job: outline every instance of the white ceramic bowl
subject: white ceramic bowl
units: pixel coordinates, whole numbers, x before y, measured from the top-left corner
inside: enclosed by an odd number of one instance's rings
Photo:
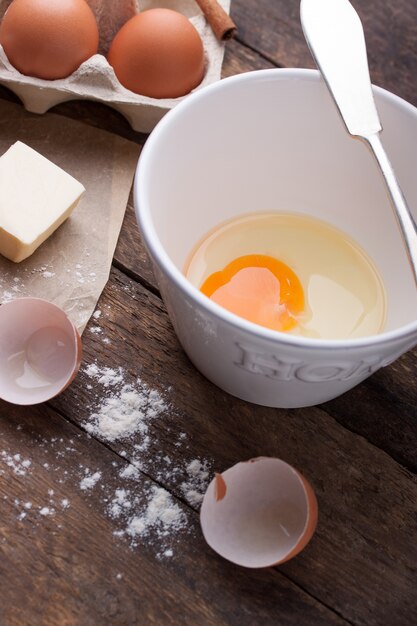
[[[247,73],[223,80],[192,95],[165,116],[151,134],[141,154],[135,181],[135,203],[138,221],[153,262],[160,289],[179,340],[195,366],[210,380],[229,393],[257,404],[278,407],[310,406],[332,399],[353,387],[381,367],[390,363],[417,343],[417,294],[397,226],[381,176],[365,145],[349,136],[317,71],[298,69],[275,69]],[[364,248],[379,267],[388,295],[386,331],[378,335],[348,340],[321,340],[281,334],[246,321],[215,304],[202,294],[183,275],[184,264],[194,245],[212,228],[238,215],[271,209],[312,215],[334,225],[352,237]],[[384,128],[382,138],[409,203],[417,218],[417,109],[389,92],[375,87],[375,98]]]

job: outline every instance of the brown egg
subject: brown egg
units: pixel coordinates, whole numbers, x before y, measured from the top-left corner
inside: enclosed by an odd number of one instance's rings
[[[170,9],[156,8],[147,10],[129,20],[119,31],[113,41],[108,56],[108,60],[121,84],[128,89],[136,93],[155,98],[173,98],[185,95],[200,83],[204,74],[204,51],[201,39],[196,29],[184,15]]]
[[[81,63],[97,52],[99,35],[96,20],[88,4],[83,0],[13,0],[2,21],[0,28],[0,41],[11,64],[22,74],[50,80],[67,77],[78,68]]]

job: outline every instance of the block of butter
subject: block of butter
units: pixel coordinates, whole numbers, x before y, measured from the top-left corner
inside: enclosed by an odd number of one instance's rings
[[[24,143],[17,141],[0,158],[0,254],[17,263],[27,258],[69,217],[85,190],[84,186],[63,170]]]

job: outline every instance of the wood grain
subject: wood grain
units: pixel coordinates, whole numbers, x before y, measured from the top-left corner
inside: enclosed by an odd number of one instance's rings
[[[1,626],[198,625],[303,625],[408,626],[417,623],[416,567],[417,495],[416,465],[417,423],[417,349],[410,352],[345,395],[319,407],[293,410],[264,409],[230,397],[207,381],[195,370],[179,345],[165,311],[136,222],[131,197],[115,255],[112,273],[98,306],[103,315],[91,321],[83,337],[84,357],[82,370],[69,390],[45,406],[16,407],[0,401],[0,534]],[[182,489],[192,459],[207,460],[211,472],[222,470],[240,460],[260,455],[279,456],[298,468],[311,481],[319,500],[319,525],[313,540],[298,557],[279,568],[262,571],[243,570],[216,556],[201,539],[197,507]],[[232,0],[232,16],[238,27],[238,38],[227,43],[222,76],[275,67],[315,67],[301,32],[298,0]],[[364,23],[372,81],[416,104],[417,46],[417,3],[353,0]],[[94,381],[85,371],[88,364],[124,369],[125,381],[138,385],[138,377],[164,396],[170,408],[149,425],[150,445],[139,454],[140,435],[114,443],[86,434],[86,423],[111,391]],[[153,484],[167,488],[188,519],[187,528],[175,537],[173,558],[160,558],[158,541],[141,542],[135,548],[127,536],[114,536],[123,526],[108,513],[115,490],[125,486],[119,472],[140,457],[141,473],[128,487],[139,500]],[[110,131],[143,145],[147,137],[132,130],[123,116],[102,104],[91,102],[70,102],[54,107],[55,112]],[[85,491],[79,487],[86,468],[102,473],[95,488]],[[0,86],[0,97],[18,101],[7,89]],[[24,459],[32,461],[22,475],[16,470]],[[52,516],[39,514],[44,506],[54,510]]]
[[[363,24],[367,46],[371,78],[374,83],[399,95],[412,103],[416,104],[415,78],[417,70],[417,3],[393,3],[376,0],[353,0],[352,4],[359,14]],[[232,14],[238,26],[239,41],[253,49],[278,66],[287,67],[315,67],[303,35],[299,18],[299,0],[277,0],[273,2],[266,0],[234,0],[232,10]]]
[[[363,618],[368,625],[381,624],[385,615],[395,613],[400,624],[417,617],[414,595],[417,552],[409,543],[417,528],[414,506],[417,496],[417,482],[415,477],[362,437],[349,432],[320,408],[292,410],[267,409],[239,401],[225,394],[209,383],[194,369],[178,344],[160,299],[115,269],[99,306],[110,317],[102,322],[110,342],[102,363],[110,367],[123,366],[131,383],[137,375],[167,396],[172,412],[161,422],[155,421],[152,427],[152,445],[140,460],[149,476],[158,477],[164,487],[183,498],[176,478],[164,473],[164,465],[158,459],[158,451],[163,450],[178,466],[183,462],[176,445],[180,432],[186,432],[196,458],[209,458],[214,471],[221,471],[238,461],[260,455],[277,456],[293,464],[311,481],[319,498],[320,522],[314,541],[299,558],[281,568],[291,579],[326,605],[334,607],[345,619],[355,622]],[[57,410],[73,415],[79,424],[87,420],[92,407],[85,379],[82,373],[72,388],[52,403]],[[134,440],[111,444],[112,450],[127,452],[127,458],[134,458],[134,447],[138,442]],[[100,335],[94,335],[93,344],[87,343],[86,362],[93,362],[100,350]],[[326,552],[326,568],[322,567],[322,554]],[[389,581],[385,576],[386,571],[390,572]]]
[[[48,407],[33,407],[30,412],[23,412],[18,408],[0,402],[2,449],[17,450],[23,459],[33,459],[26,476],[17,476],[9,467],[0,480],[1,517],[0,570],[3,600],[0,606],[0,623],[4,626],[44,624],[48,626],[82,624],[182,624],[215,626],[221,624],[254,624],[259,620],[272,626],[281,615],[280,606],[286,606],[281,623],[290,625],[295,623],[343,625],[344,621],[300,589],[285,576],[271,569],[249,572],[236,568],[216,557],[205,544],[198,529],[198,516],[187,507],[188,530],[177,538],[174,559],[157,559],[158,548],[143,541],[132,548],[128,538],[116,538],[113,533],[119,527],[107,514],[108,500],[120,485],[119,472],[128,461],[88,436]],[[101,472],[102,478],[95,488],[84,492],[79,487],[84,467]],[[138,493],[146,490],[151,481],[144,474],[133,484]],[[42,516],[40,512],[46,504],[55,510],[52,516]],[[61,504],[64,497],[70,504],[65,510]],[[32,502],[31,510],[23,508],[25,502]],[[18,520],[21,511],[26,511],[26,518]]]

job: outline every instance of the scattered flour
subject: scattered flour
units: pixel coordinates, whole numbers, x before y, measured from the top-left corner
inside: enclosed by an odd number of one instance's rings
[[[122,469],[119,474],[120,478],[129,478],[134,479],[138,477],[139,475],[139,470],[137,466],[133,464],[129,464],[129,465]]]
[[[54,511],[54,510],[49,507],[48,507],[44,506],[46,507],[41,508],[39,512],[41,516],[48,516],[53,515]]]
[[[88,490],[94,487],[101,477],[101,472],[98,471],[93,474],[90,474],[88,469],[87,468],[86,473],[87,474],[80,482],[80,489],[83,490]]]
[[[123,382],[123,371],[121,368],[115,369],[107,367],[100,368],[95,364],[90,364],[84,371],[89,377],[93,378],[98,382],[105,387],[113,386],[118,385]]]
[[[133,516],[129,521],[126,532],[132,537],[141,536],[147,536],[151,530],[156,531],[158,538],[164,537],[172,530],[178,530],[186,527],[187,521],[185,514],[179,506],[174,501],[170,493],[163,488],[153,485],[151,489],[146,509],[142,514]]]
[[[84,374],[103,387],[104,399],[91,413],[84,426],[88,433],[108,442],[126,441],[126,449],[119,451],[120,458],[111,462],[111,475],[107,470],[95,471],[86,467],[74,439],[85,437],[82,433],[69,440],[59,437],[54,437],[38,442],[38,449],[45,452],[45,456],[35,468],[31,460],[18,453],[0,452],[0,473],[11,472],[22,480],[28,475],[38,471],[47,472],[53,481],[46,491],[43,502],[20,501],[16,499],[11,506],[16,507],[16,519],[23,524],[32,518],[32,523],[48,518],[61,529],[60,518],[70,507],[70,500],[61,492],[67,480],[78,486],[81,492],[86,494],[100,483],[100,489],[95,489],[94,506],[101,502],[104,513],[115,523],[114,536],[128,538],[132,548],[143,542],[154,548],[157,558],[171,558],[174,554],[172,543],[179,532],[191,532],[189,512],[163,487],[151,483],[145,474],[151,473],[159,482],[170,484],[191,507],[198,508],[209,481],[209,464],[207,460],[196,459],[177,463],[168,454],[150,454],[151,444],[157,443],[148,431],[153,420],[168,416],[170,406],[161,394],[139,379],[132,384],[127,384],[125,373],[122,368],[101,367],[93,363],[84,368]],[[172,442],[172,446],[187,449],[187,434],[182,432],[176,435]],[[71,454],[71,462],[62,467],[62,461]],[[95,318],[101,317],[96,310]]]
[[[132,503],[130,499],[130,492],[125,489],[116,489],[114,497],[109,508],[109,512],[110,516],[114,518],[118,518],[124,510],[132,508]]]
[[[183,493],[187,502],[193,506],[196,506],[201,504],[206,488],[207,490],[209,475],[209,470],[207,461],[200,461],[199,459],[195,459],[187,465],[186,469],[188,476],[187,480],[181,484],[181,490]]]
[[[99,373],[100,371],[97,365],[98,364],[92,363],[87,366],[84,371],[90,377],[91,377],[95,378],[99,376]]]
[[[139,434],[145,437],[149,427],[149,421],[168,410],[168,406],[160,394],[155,390],[150,389],[145,383],[138,379],[135,386],[128,384],[123,384],[122,388],[114,395],[105,399],[96,412],[92,414],[84,426],[89,433],[110,442],[130,437],[135,434]],[[123,371],[106,368],[99,369],[94,363],[84,371],[89,375],[96,379],[105,387],[117,385],[123,382]]]
[[[13,470],[14,474],[22,476],[25,476],[31,465],[31,461],[28,459],[23,459],[20,454],[16,454],[12,455],[4,450],[0,454],[0,460],[7,466]]]

